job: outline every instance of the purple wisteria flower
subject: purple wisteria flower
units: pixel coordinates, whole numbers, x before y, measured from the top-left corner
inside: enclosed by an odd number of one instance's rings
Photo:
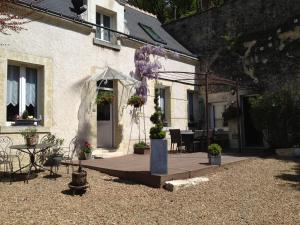
[[[136,94],[143,98],[143,99],[146,103],[147,99],[147,94],[148,92],[147,79],[158,79],[158,73],[162,66],[158,59],[158,57],[166,57],[166,50],[162,47],[158,46],[146,45],[136,50],[134,59],[135,65],[135,72],[131,72],[131,75],[141,80],[141,84],[140,85],[136,90]]]

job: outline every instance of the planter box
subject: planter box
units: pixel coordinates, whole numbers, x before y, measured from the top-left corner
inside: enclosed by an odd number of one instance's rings
[[[150,152],[150,148],[134,148],[134,154],[149,154]]]
[[[15,124],[13,125],[18,126],[31,126],[38,125],[41,120],[33,119],[17,119],[19,120],[15,120]]]
[[[221,154],[217,155],[211,155],[210,153],[209,160],[210,164],[213,165],[221,165]]]
[[[151,139],[150,164],[150,170],[151,174],[167,174],[168,172],[168,157],[167,144],[167,140],[165,139]]]

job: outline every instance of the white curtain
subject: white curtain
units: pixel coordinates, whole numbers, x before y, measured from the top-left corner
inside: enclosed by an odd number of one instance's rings
[[[35,69],[30,68],[26,68],[26,106],[30,106],[31,104],[34,108],[36,105],[36,101],[37,83],[37,70]]]
[[[10,66],[9,64],[8,68],[7,85],[7,105],[11,104],[14,106],[16,106],[19,102],[19,81],[20,71],[20,67],[14,66]]]
[[[165,89],[159,89],[159,93],[160,91],[159,96],[159,105],[161,108],[162,113],[164,114],[165,112]]]

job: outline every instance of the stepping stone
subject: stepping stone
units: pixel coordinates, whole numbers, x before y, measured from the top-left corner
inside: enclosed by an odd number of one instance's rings
[[[197,177],[195,178],[187,179],[183,180],[179,180],[167,181],[164,186],[165,189],[172,192],[181,189],[198,185],[199,184],[204,182],[208,182],[210,180],[206,177]]]

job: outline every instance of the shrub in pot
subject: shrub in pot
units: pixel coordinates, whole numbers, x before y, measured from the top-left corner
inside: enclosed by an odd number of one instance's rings
[[[158,96],[159,94],[157,89],[155,92],[154,105],[155,103],[155,110],[154,114],[150,117],[151,122],[155,125],[150,130],[151,147],[150,164],[150,170],[151,174],[167,174],[168,170],[168,159],[167,144],[167,140],[165,139],[166,133],[167,132],[163,131],[162,113],[158,103]]]
[[[21,135],[24,137],[26,145],[31,146],[37,145],[38,143],[39,137],[37,133],[37,129],[33,127],[34,128],[28,128],[22,131],[21,130]]]
[[[135,144],[134,145],[134,153],[137,154],[145,154],[149,153],[150,148],[149,145],[148,145],[143,141],[141,141]]]
[[[209,161],[211,165],[221,165],[221,157],[222,147],[220,145],[216,144],[210,144],[208,148],[208,153]]]
[[[92,158],[92,146],[89,142],[85,141],[83,146],[82,146],[81,150],[84,154],[85,155],[85,159],[88,160]]]

